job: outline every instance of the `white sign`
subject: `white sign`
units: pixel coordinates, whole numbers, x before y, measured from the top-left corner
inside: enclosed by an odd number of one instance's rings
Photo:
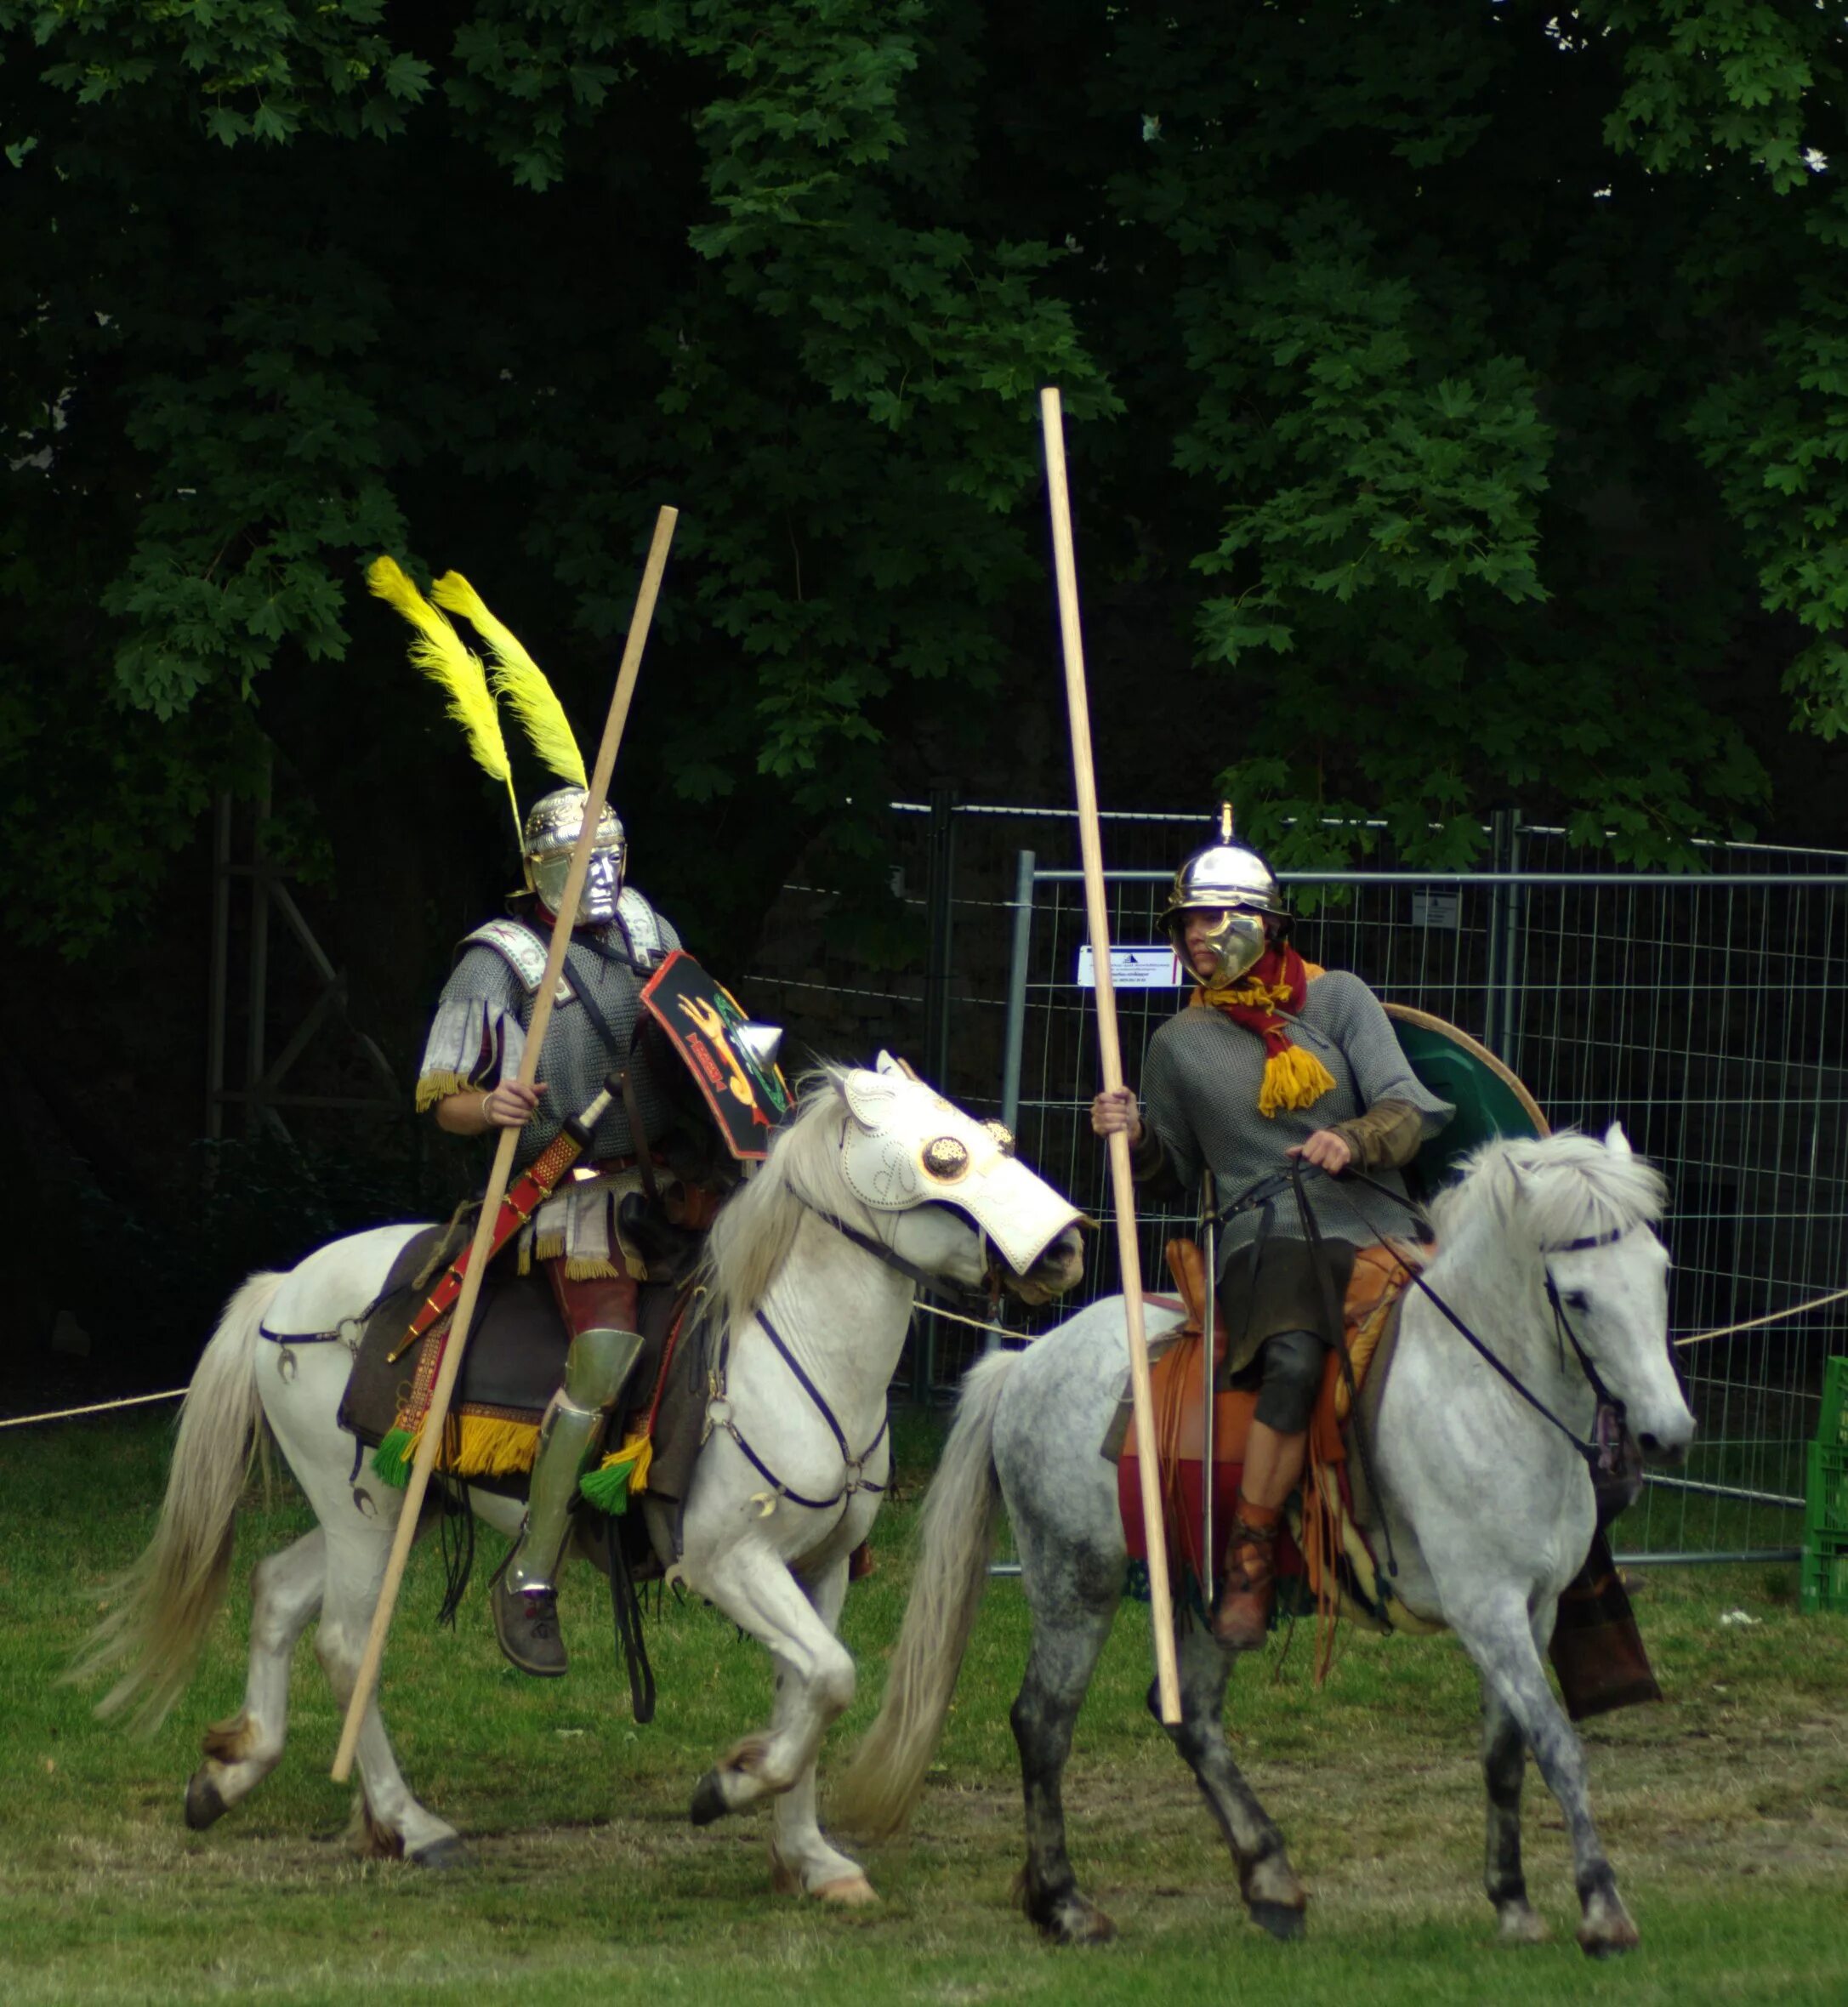
[[[1170,943],[1130,946],[1113,945],[1110,952],[1113,985],[1117,990],[1178,988],[1185,986],[1179,959]],[[1093,950],[1087,944],[1078,949],[1075,982],[1081,988],[1095,989]]]
[[[1460,895],[1455,890],[1414,891],[1412,895],[1412,923],[1414,926],[1455,931],[1459,926]]]

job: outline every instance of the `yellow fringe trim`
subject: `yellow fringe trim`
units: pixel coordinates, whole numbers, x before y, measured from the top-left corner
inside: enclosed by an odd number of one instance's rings
[[[536,1459],[540,1432],[538,1424],[479,1417],[451,1418],[445,1454],[438,1458],[437,1468],[449,1474],[462,1476],[502,1477],[531,1471]],[[424,1428],[422,1422],[412,1436],[407,1457],[414,1457]]]
[[[652,1460],[651,1438],[644,1432],[638,1430],[630,1435],[619,1449],[606,1455],[599,1468],[608,1471],[628,1464],[628,1487],[632,1494],[645,1491]]]
[[[568,1260],[566,1266],[566,1276],[574,1279],[622,1276],[630,1272],[626,1267],[620,1267],[606,1259],[579,1255]]]
[[[466,1077],[456,1072],[439,1072],[422,1076],[416,1083],[414,1107],[418,1112],[424,1112],[442,1100],[452,1094],[469,1090],[472,1084]]]
[[[1297,1111],[1308,1108],[1338,1083],[1315,1054],[1293,1044],[1267,1058],[1258,1103],[1259,1115],[1272,1118],[1282,1110]]]

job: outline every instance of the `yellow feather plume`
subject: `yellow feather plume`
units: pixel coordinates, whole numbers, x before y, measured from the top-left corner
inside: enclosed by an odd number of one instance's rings
[[[483,663],[466,645],[451,623],[429,605],[392,557],[380,556],[366,573],[370,590],[400,613],[416,631],[409,650],[412,663],[448,692],[448,715],[462,726],[475,760],[492,777],[507,784],[517,832],[522,824],[513,788],[510,760]]]
[[[486,640],[495,659],[492,689],[512,707],[542,760],[551,771],[581,787],[589,785],[583,757],[562,707],[546,677],[516,637],[491,611],[465,577],[454,571],[433,583],[432,594],[438,605],[469,620]]]

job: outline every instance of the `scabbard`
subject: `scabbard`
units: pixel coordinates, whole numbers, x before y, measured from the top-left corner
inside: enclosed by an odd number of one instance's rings
[[[591,1134],[614,1097],[617,1084],[614,1076],[583,1112],[567,1121],[558,1134],[509,1187],[497,1214],[488,1252],[490,1260],[503,1248],[550,1195],[588,1146]],[[402,1340],[389,1356],[387,1363],[394,1363],[412,1350],[458,1302],[468,1269],[472,1242],[444,1271],[416,1312]]]

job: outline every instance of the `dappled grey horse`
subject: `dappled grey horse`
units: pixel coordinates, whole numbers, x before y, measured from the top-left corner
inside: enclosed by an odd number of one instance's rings
[[[1583,1564],[1595,1527],[1593,1483],[1579,1446],[1595,1424],[1594,1373],[1623,1410],[1646,1454],[1678,1458],[1694,1434],[1667,1348],[1665,1252],[1652,1230],[1664,1203],[1663,1185],[1614,1126],[1602,1142],[1573,1134],[1487,1145],[1433,1208],[1438,1250],[1424,1273],[1432,1288],[1558,1423],[1543,1418],[1416,1288],[1404,1297],[1398,1348],[1379,1404],[1369,1461],[1397,1561],[1396,1594],[1416,1617],[1453,1629],[1481,1673],[1489,1893],[1504,1940],[1537,1942],[1545,1930],[1527,1897],[1521,1857],[1520,1799],[1527,1748],[1563,1811],[1571,1839],[1587,1953],[1621,1952],[1638,1942],[1593,1821],[1584,1754],[1542,1668],[1560,1595]],[[998,1503],[1007,1506],[1033,1625],[1028,1666],[1012,1715],[1025,1780],[1027,1854],[1022,1890],[1027,1914],[1049,1936],[1068,1943],[1109,1938],[1115,1927],[1080,1891],[1066,1851],[1060,1784],[1077,1714],[1119,1603],[1126,1561],[1114,1467],[1099,1453],[1127,1382],[1122,1299],[1093,1305],[1022,1353],[997,1353],[973,1370],[921,1519],[919,1566],[882,1707],[832,1806],[838,1824],[877,1834],[901,1827],[920,1792],[986,1582]],[[1196,1626],[1181,1642],[1182,1720],[1169,1731],[1191,1768],[1234,1855],[1248,1913],[1277,1936],[1299,1935],[1307,1900],[1278,1829],[1233,1762],[1221,1721],[1231,1657]],[[1179,1330],[1178,1313],[1151,1311],[1151,1345]]]

